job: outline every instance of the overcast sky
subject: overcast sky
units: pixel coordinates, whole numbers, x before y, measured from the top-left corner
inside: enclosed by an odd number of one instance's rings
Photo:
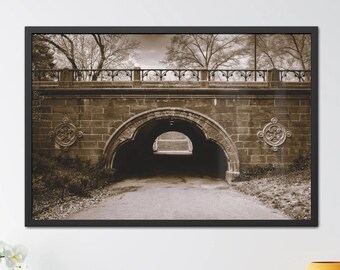
[[[140,42],[140,46],[136,51],[136,56],[134,61],[138,67],[145,68],[160,68],[164,67],[160,62],[165,56],[166,50],[166,46],[170,44],[171,35],[159,35],[156,34],[152,35],[129,35],[131,39],[136,40]]]
[[[174,36],[170,34],[126,34],[130,40],[135,40],[139,42],[138,48],[134,50],[134,56],[130,55],[123,62],[113,63],[107,63],[107,66],[124,68],[132,68],[133,66],[137,66],[143,69],[155,69],[166,68],[166,66],[160,63],[166,57],[167,48],[171,43],[171,38]],[[93,54],[91,49],[85,50],[85,54],[82,49],[80,56],[81,60],[85,59],[84,63],[78,64],[84,68],[93,68],[97,66],[99,52],[98,47],[94,54]],[[290,68],[294,68],[301,69],[302,64],[297,57],[293,58],[287,52],[284,59],[279,55],[275,56],[279,66],[287,66]],[[250,60],[252,56],[250,55],[238,55],[237,63],[228,62],[229,66],[240,68],[252,68]],[[58,69],[67,66],[71,67],[70,61],[66,58],[64,53],[62,53],[56,49],[54,49],[55,53],[54,57]],[[263,55],[257,56],[257,67],[267,67],[271,68],[272,65],[269,62]],[[87,39],[87,40],[91,46],[95,46],[95,41],[91,39]],[[233,48],[228,48],[228,50],[233,49],[237,50],[242,44],[237,45],[233,45]],[[303,42],[306,42],[304,38]],[[65,44],[66,48],[67,44]]]

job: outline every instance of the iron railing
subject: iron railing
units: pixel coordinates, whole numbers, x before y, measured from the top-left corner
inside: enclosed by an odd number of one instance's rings
[[[300,82],[309,82],[311,79],[311,71],[309,70],[281,70],[279,71],[280,77],[280,81],[292,81],[297,80]]]
[[[45,69],[41,70],[33,70],[32,73],[32,80],[35,81],[60,81],[61,79],[61,74],[62,70],[52,70]]]
[[[78,81],[85,82],[95,81],[110,82],[119,81],[123,82],[130,81],[144,81],[142,82],[153,81],[186,81],[237,82],[265,82],[274,78],[268,78],[270,70],[229,69],[208,70],[196,69],[142,69],[137,68],[133,69],[104,69],[100,70],[90,69],[82,69],[74,70],[70,69],[40,70],[32,70],[32,81],[53,81],[57,82],[64,81]],[[311,70],[277,70],[279,77],[276,81],[278,80],[282,82],[310,82],[311,78]],[[68,74],[69,77],[66,77],[62,74]]]
[[[230,70],[224,69],[222,70],[209,70],[208,72],[210,82],[211,81],[215,80],[236,81],[245,81],[243,82],[252,81],[266,81],[266,76],[268,72],[267,70]]]
[[[141,74],[141,80],[144,81],[199,81],[200,79],[200,70],[198,69],[142,69],[140,70]]]
[[[104,69],[100,70],[86,69],[81,69],[79,70],[72,70],[73,74],[73,77],[75,81],[132,81],[133,77],[133,69]]]

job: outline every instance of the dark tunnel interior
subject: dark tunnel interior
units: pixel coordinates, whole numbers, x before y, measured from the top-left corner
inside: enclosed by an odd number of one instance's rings
[[[140,128],[134,140],[128,141],[119,147],[114,158],[113,167],[117,170],[117,174],[120,178],[154,176],[165,176],[169,175],[178,176],[209,176],[224,179],[227,168],[226,156],[219,145],[206,139],[202,131],[194,124],[188,121],[168,119],[150,121]],[[156,138],[162,134],[171,131],[176,131],[184,134],[192,141],[192,154],[188,155],[178,155],[174,154],[168,155],[158,155],[154,153],[153,146]]]

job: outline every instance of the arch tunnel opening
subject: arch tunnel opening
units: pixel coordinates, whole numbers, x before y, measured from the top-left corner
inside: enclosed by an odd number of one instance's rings
[[[153,144],[153,153],[159,155],[192,155],[193,148],[191,140],[184,134],[180,132],[176,131],[170,131],[163,133],[156,138]]]
[[[139,128],[133,140],[129,140],[118,147],[113,160],[114,167],[119,178],[154,176],[209,176],[224,179],[227,169],[227,159],[225,153],[219,145],[211,140],[207,140],[202,130],[194,123],[185,120],[168,118],[149,121]]]

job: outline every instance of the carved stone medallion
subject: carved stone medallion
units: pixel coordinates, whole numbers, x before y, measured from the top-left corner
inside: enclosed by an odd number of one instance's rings
[[[54,129],[54,131],[49,132],[49,136],[55,140],[56,145],[60,146],[64,151],[68,151],[69,147],[75,143],[77,139],[83,137],[83,134],[84,135],[82,131],[78,131],[77,127],[73,124],[71,123],[69,118],[65,117],[62,121],[62,123],[58,124]]]
[[[266,125],[265,126],[261,132],[260,130],[257,134],[258,137],[264,141],[267,145],[271,146],[273,151],[277,151],[279,146],[283,144],[287,138],[291,137],[291,132],[286,130],[286,128],[280,123],[278,123],[278,119],[274,116],[271,120],[271,122]]]

